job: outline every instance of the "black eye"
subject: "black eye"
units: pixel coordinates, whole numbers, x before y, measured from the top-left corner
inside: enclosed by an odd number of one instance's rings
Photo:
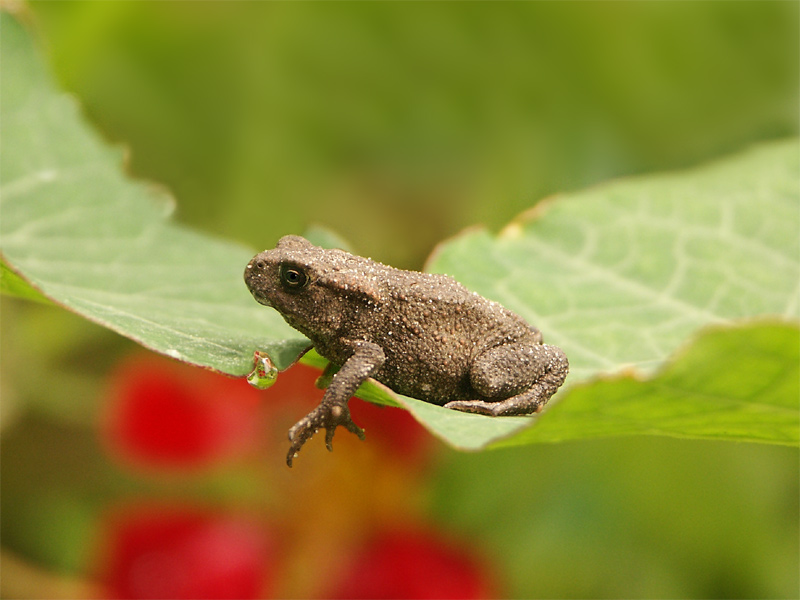
[[[280,268],[280,279],[283,286],[287,291],[296,291],[301,289],[306,286],[309,280],[308,276],[302,268],[284,264]]]

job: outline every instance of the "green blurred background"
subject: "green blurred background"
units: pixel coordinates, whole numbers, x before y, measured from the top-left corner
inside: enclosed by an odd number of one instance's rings
[[[541,198],[623,175],[692,166],[759,142],[798,134],[798,4],[794,2],[511,2],[507,3],[235,2],[31,2],[26,13],[60,83],[78,97],[89,119],[109,141],[129,147],[131,174],[166,186],[176,198],[178,221],[263,250],[282,236],[318,223],[339,233],[360,253],[403,267],[419,268],[436,243],[476,223],[496,230]],[[512,597],[798,597],[798,451],[786,448],[645,438],[565,444],[464,455],[442,448],[434,470],[424,474],[424,510],[429,518],[472,537],[494,560]],[[87,448],[78,456],[91,457],[104,375],[133,344],[63,311],[3,299],[3,545],[50,570],[80,576],[84,558],[82,547],[96,507],[120,475],[91,459],[63,467],[83,474],[40,490],[30,482],[47,476],[49,458],[68,448]]]

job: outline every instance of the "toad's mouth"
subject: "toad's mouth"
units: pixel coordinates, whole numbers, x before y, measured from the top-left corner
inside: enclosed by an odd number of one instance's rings
[[[262,294],[256,289],[250,289],[251,294],[258,303],[269,307],[274,308],[274,306],[270,299]]]

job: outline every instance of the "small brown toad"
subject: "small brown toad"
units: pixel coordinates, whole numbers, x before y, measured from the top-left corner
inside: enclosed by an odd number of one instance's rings
[[[340,250],[323,249],[298,236],[284,236],[274,249],[257,254],[247,266],[243,277],[257,302],[275,308],[290,325],[308,337],[316,351],[338,369],[318,406],[289,430],[288,466],[302,446],[320,427],[326,428],[326,443],[330,450],[335,429],[340,424],[363,439],[364,432],[351,420],[347,402],[362,382],[370,376],[398,393],[457,410],[496,416],[537,413],[562,384],[568,372],[568,361],[561,348],[543,343],[541,332],[499,304],[469,291],[450,277],[396,269]]]

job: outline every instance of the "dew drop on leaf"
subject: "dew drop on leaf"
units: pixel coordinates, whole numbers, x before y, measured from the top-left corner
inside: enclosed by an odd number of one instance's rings
[[[276,382],[278,375],[278,370],[273,364],[271,360],[267,354],[262,352],[256,351],[254,354],[254,369],[247,377],[247,382],[255,388],[262,390],[269,388]]]

